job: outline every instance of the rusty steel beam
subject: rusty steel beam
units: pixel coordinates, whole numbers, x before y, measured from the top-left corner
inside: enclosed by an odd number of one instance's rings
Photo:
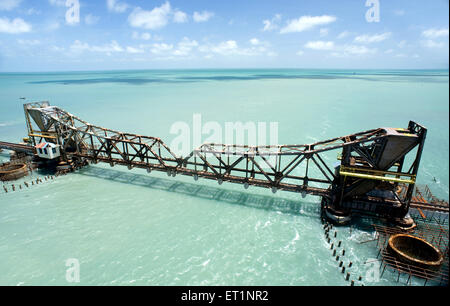
[[[379,128],[305,145],[251,146],[235,144],[231,145],[208,143],[200,146],[185,157],[177,156],[160,138],[120,132],[93,125],[77,117],[58,107],[51,106],[47,102],[24,105],[27,120],[38,114],[46,125],[42,133],[50,133],[56,135],[56,143],[61,145],[63,158],[67,159],[76,157],[92,161],[126,166],[165,172],[169,174],[179,174],[210,179],[221,182],[230,182],[269,188],[273,191],[284,190],[322,196],[330,198],[334,195],[339,195],[361,183],[361,179],[341,180],[340,175],[333,172],[320,155],[325,152],[342,150],[342,165],[358,164],[358,167],[376,169],[375,165],[378,157],[375,153],[383,150],[389,135],[385,129]],[[425,135],[421,126],[410,123],[409,128],[411,133],[422,133],[423,137],[419,149],[421,153]],[[411,202],[411,185],[404,199],[397,199],[405,206]],[[420,157],[417,156],[408,173],[417,173]],[[312,167],[316,168],[323,177],[310,177]],[[393,161],[393,164],[403,164],[403,155],[401,161]],[[321,185],[319,186],[309,186],[309,182]],[[272,157],[276,158],[274,162],[268,161]],[[31,120],[28,129],[32,130]],[[385,203],[391,203],[390,199]]]
[[[20,144],[5,142],[1,142],[0,140],[0,149],[12,150],[13,151],[25,153],[30,154],[35,154],[35,148],[32,146],[31,146],[24,144]]]

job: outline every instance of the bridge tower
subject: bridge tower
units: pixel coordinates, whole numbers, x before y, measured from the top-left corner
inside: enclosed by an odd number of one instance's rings
[[[337,176],[331,187],[331,198],[324,198],[323,203],[327,216],[338,223],[348,221],[351,213],[362,211],[382,216],[406,228],[413,227],[412,220],[408,215],[427,132],[426,128],[410,120],[407,129],[397,128],[383,128],[385,136],[367,144],[357,144],[344,147],[340,158],[342,163],[336,168]]]

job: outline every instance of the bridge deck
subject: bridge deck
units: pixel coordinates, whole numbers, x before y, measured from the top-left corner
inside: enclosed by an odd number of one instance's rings
[[[379,128],[305,145],[245,146],[247,145],[204,144],[186,156],[177,156],[160,138],[120,132],[91,124],[56,106],[52,106],[47,102],[37,102],[24,105],[30,139],[35,145],[42,141],[55,142],[61,145],[62,158],[66,160],[76,157],[96,163],[100,162],[127,166],[130,169],[135,167],[153,171],[161,171],[173,176],[178,174],[215,180],[220,184],[227,182],[270,188],[275,192],[281,190],[311,194],[329,198],[333,197],[348,198],[364,194],[376,187],[371,179],[383,177],[391,167],[395,168],[390,181],[398,182],[400,177],[411,177],[415,178],[427,129],[411,121],[407,129],[402,129],[402,133],[390,128]],[[381,170],[384,174],[366,175],[362,178],[352,177],[344,178],[326,163],[325,152],[339,150],[342,155],[341,166],[351,166],[358,171]],[[417,155],[408,172],[402,170],[404,156],[420,143]],[[403,180],[408,184],[407,193],[395,199],[403,206],[409,206],[411,199],[414,180]],[[379,195],[375,201],[388,204],[392,201]],[[383,152],[388,147],[394,158],[387,160]],[[404,137],[408,142],[398,144],[395,140]],[[336,194],[336,190],[350,190],[347,194]],[[38,127],[38,131],[32,127],[31,118]],[[386,166],[380,168],[379,164],[381,159]],[[388,146],[395,146],[394,150]]]
[[[34,154],[35,152],[35,151],[34,147],[29,145],[23,144],[12,143],[8,142],[4,142],[0,141],[0,149],[12,150],[13,151],[26,153],[30,154]]]

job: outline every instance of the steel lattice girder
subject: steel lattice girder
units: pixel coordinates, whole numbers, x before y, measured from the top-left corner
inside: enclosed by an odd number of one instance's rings
[[[202,177],[216,180],[250,184],[265,187],[322,195],[329,195],[328,188],[309,187],[308,182],[331,185],[336,180],[336,176],[320,155],[321,153],[336,150],[342,150],[348,154],[353,153],[357,155],[358,160],[365,162],[369,166],[374,167],[376,162],[371,154],[388,136],[385,130],[380,128],[306,145],[253,146],[214,144],[204,144],[190,153],[187,157],[177,157],[163,141],[159,138],[120,132],[92,125],[73,115],[57,107],[50,107],[46,104],[24,105],[25,111],[32,109],[39,112],[48,123],[46,130],[40,132],[51,132],[57,135],[57,141],[62,147],[64,152],[71,155],[108,163],[125,165],[129,166]],[[308,177],[308,171],[314,165],[322,174],[324,178]],[[290,174],[306,164],[304,176]],[[421,129],[410,125],[411,132],[419,133]],[[275,156],[275,162],[271,163],[267,160]]]

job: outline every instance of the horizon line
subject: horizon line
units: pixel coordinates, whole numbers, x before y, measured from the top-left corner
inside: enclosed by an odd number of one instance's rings
[[[95,72],[110,72],[133,71],[186,71],[219,70],[325,70],[323,71],[330,70],[355,71],[365,71],[369,70],[374,71],[390,71],[394,70],[399,71],[425,71],[436,70],[449,71],[449,67],[445,68],[377,68],[297,68],[275,67],[270,68],[264,67],[243,68],[241,67],[223,67],[221,68],[158,68],[138,69],[140,68],[132,69],[110,69],[88,70],[60,70],[38,71],[0,71],[0,74],[25,74],[48,73],[72,73]]]

